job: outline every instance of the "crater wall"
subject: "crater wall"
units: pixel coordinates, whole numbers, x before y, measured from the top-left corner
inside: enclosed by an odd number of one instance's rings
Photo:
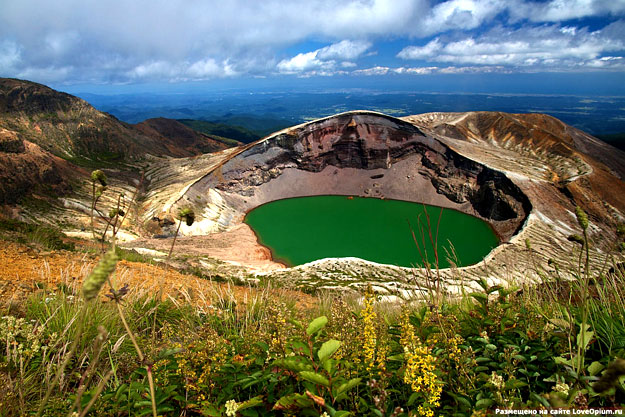
[[[397,199],[436,205],[456,209],[483,219],[490,223],[501,238],[507,240],[521,227],[532,207],[524,193],[504,174],[461,155],[442,142],[426,134],[413,124],[381,114],[368,112],[349,112],[291,128],[263,139],[235,154],[190,186],[172,208],[192,205],[201,216],[196,226],[183,231],[188,235],[197,235],[226,230],[241,223],[246,212],[260,205],[277,199],[327,194],[350,195]]]

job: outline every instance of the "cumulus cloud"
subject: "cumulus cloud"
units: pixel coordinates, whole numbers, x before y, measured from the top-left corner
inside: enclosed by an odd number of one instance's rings
[[[277,66],[278,70],[283,73],[296,73],[305,71],[320,67],[324,65],[324,62],[317,58],[317,50],[312,52],[304,53],[300,53],[290,59],[286,59],[279,62]]]
[[[516,20],[526,19],[536,22],[557,22],[603,15],[612,15],[617,16],[625,13],[625,2],[610,0],[552,0],[548,2],[536,2],[520,3],[513,6],[509,7],[509,12],[512,18]]]
[[[216,1],[193,1],[111,0],[104,2],[97,0],[59,0],[52,2],[44,0],[23,0],[3,3],[0,15],[0,40],[10,39],[21,53],[19,62],[8,65],[9,58],[14,56],[14,52],[1,49],[0,75],[13,75],[28,68],[66,67],[75,69],[75,77],[85,73],[87,77],[101,73],[103,65],[112,66],[108,72],[122,78],[141,74],[145,77],[169,76],[171,67],[187,69],[181,62],[197,63],[186,76],[202,72],[219,78],[241,73],[255,75],[266,73],[270,63],[275,69],[275,59],[283,49],[314,38],[328,41],[333,46],[319,52],[319,61],[342,60],[349,61],[360,55],[361,49],[370,47],[364,42],[338,42],[344,39],[365,38],[373,36],[404,35],[411,24],[427,7],[426,0],[268,0],[261,2],[250,2],[246,0]],[[214,60],[225,72],[217,73],[209,67]],[[228,59],[230,67],[220,65]]]
[[[356,41],[344,40],[320,49],[317,52],[318,58],[324,60],[352,60],[359,57],[371,47],[371,43],[366,41]]]
[[[528,39],[524,47],[521,35],[512,32],[513,39],[504,45],[501,38],[484,37],[483,32],[499,24],[502,33],[518,27],[535,32],[546,29],[540,23],[548,23],[546,34],[558,42],[565,41],[564,49],[569,51],[570,60],[583,59],[587,67],[614,68],[620,60],[601,59],[607,57],[618,57],[623,54],[613,49],[602,49],[592,43],[592,37],[613,40],[625,38],[622,28],[604,28],[598,36],[585,29],[579,19],[600,16],[613,21],[625,15],[625,3],[621,0],[553,0],[543,1],[521,0],[446,0],[433,2],[429,0],[265,0],[261,2],[204,0],[107,0],[22,0],[2,2],[0,17],[0,76],[32,77],[41,82],[123,82],[197,80],[239,76],[265,76],[273,74],[324,75],[362,69],[363,58],[374,50],[393,56],[398,51],[384,51],[390,41],[410,39],[416,46],[401,51],[400,58],[452,63],[467,66],[485,63],[489,57],[502,64],[511,65],[525,57],[528,66],[532,63],[562,62],[564,58],[544,40],[536,46],[534,38]],[[297,49],[298,45],[305,45],[310,41],[323,42],[329,46],[313,51]],[[454,50],[454,44],[477,49],[480,53],[460,53]],[[514,47],[513,56],[506,56],[507,47]],[[434,58],[436,53],[443,53],[443,60]],[[585,54],[580,50],[588,47],[593,51]],[[377,64],[371,60],[366,63],[372,68]],[[380,59],[379,65],[390,64]],[[436,38],[430,43],[422,40]],[[487,57],[480,62],[479,55]]]
[[[454,41],[444,42],[438,37],[422,46],[408,46],[398,53],[398,57],[407,60],[423,60],[429,62],[441,62],[462,65],[499,65],[525,67],[551,68],[600,67],[602,55],[625,51],[625,38],[611,35],[625,31],[625,22],[618,21],[601,30],[591,31],[585,28],[563,27],[556,25],[545,25],[537,27],[525,27],[514,30],[498,27],[478,37],[470,37]]]
[[[422,35],[429,35],[450,30],[465,29],[473,29],[478,27],[498,14],[506,10],[508,2],[504,0],[450,0],[441,3],[433,7],[422,22],[415,25],[415,33]]]
[[[314,70],[323,70],[325,76],[329,74],[337,65],[337,61],[341,61],[341,67],[348,67],[356,65],[350,61],[359,57],[371,47],[371,43],[366,41],[357,41],[343,40],[338,42],[311,52],[300,53],[289,59],[284,59],[277,64],[277,68],[280,73],[291,74],[296,74],[303,73]]]

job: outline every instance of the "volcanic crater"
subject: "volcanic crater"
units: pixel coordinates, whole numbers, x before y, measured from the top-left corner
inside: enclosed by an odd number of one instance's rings
[[[502,173],[459,154],[440,141],[427,135],[414,125],[385,115],[368,112],[349,112],[288,129],[257,142],[228,158],[185,190],[174,206],[194,205],[200,212],[201,220],[193,227],[184,231],[186,235],[204,234],[209,231],[223,231],[241,222],[245,213],[262,204],[279,199],[319,195],[351,195],[402,200],[451,208],[482,218],[490,223],[502,239],[507,240],[519,229],[531,210],[530,201],[517,186]]]
[[[148,171],[151,182],[143,214],[159,233],[172,234],[175,226],[172,216],[181,207],[194,206],[198,220],[191,227],[183,226],[177,247],[180,253],[214,257],[260,276],[286,280],[301,288],[331,288],[357,286],[373,281],[378,290],[404,296],[426,287],[422,270],[377,264],[354,258],[324,259],[290,269],[271,261],[270,251],[259,244],[253,232],[243,221],[246,213],[264,203],[287,198],[321,195],[347,195],[409,201],[459,210],[488,222],[503,242],[480,265],[439,271],[450,291],[458,290],[477,276],[487,276],[492,282],[531,276],[529,255],[546,260],[565,256],[575,247],[565,238],[575,230],[574,208],[578,203],[588,210],[598,230],[607,230],[622,218],[623,202],[603,197],[608,176],[616,188],[623,188],[619,167],[624,155],[614,152],[600,160],[595,156],[604,155],[603,143],[548,116],[479,112],[451,114],[439,113],[411,116],[401,119],[370,111],[352,111],[285,129],[252,144],[189,160],[172,175],[172,160],[154,160]],[[164,239],[139,239],[127,245],[165,251],[169,241]],[[532,240],[533,253],[527,254],[526,239]]]

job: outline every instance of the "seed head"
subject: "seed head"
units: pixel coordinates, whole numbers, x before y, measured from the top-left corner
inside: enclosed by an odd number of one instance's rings
[[[119,216],[122,217],[125,215],[124,211],[120,209],[114,208],[109,211],[109,218],[113,219],[115,216]]]
[[[107,184],[107,180],[106,176],[103,171],[99,170],[94,170],[91,174],[91,178],[93,182],[99,182],[102,186],[106,186]]]
[[[191,226],[194,222],[195,218],[195,214],[192,208],[188,207],[187,207],[180,209],[178,213],[178,217],[181,221],[185,221],[187,225],[187,226]]]
[[[575,211],[578,223],[582,229],[583,231],[587,230],[589,224],[587,214],[578,206],[576,206]]]
[[[569,238],[567,238],[569,241],[578,243],[581,245],[585,244],[583,239],[580,235],[574,234],[571,235],[567,237]]]
[[[109,250],[102,258],[98,264],[83,282],[83,295],[86,301],[94,299],[98,294],[101,288],[109,276],[114,272],[118,259],[118,258],[114,250]]]

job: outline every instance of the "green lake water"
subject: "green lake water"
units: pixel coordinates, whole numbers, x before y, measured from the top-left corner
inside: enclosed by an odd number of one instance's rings
[[[403,201],[341,196],[316,196],[279,200],[265,204],[254,209],[247,214],[245,221],[255,232],[261,244],[270,249],[274,260],[293,266],[328,257],[356,257],[375,262],[409,267],[423,265],[424,256],[434,266],[434,251],[429,239],[426,212],[429,216],[433,238],[435,238],[436,226],[440,215],[438,235],[439,268],[449,267],[448,254],[455,253],[456,265],[463,266],[479,263],[498,243],[496,235],[487,223],[479,219],[454,210],[442,208]],[[417,247],[411,229],[414,231],[421,253]]]

